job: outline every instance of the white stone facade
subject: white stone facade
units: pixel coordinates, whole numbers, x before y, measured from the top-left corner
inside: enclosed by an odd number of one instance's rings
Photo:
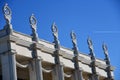
[[[113,73],[114,68],[111,66],[107,64],[105,60],[98,59],[92,60],[90,55],[87,55],[80,52],[77,53],[80,53],[76,56],[74,51],[77,51],[77,49],[75,50],[70,49],[59,46],[59,44],[47,42],[48,41],[42,40],[40,39],[36,40],[37,38],[36,31],[34,31],[34,28],[33,29],[33,34],[36,36],[31,36],[21,33],[12,30],[12,26],[8,18],[7,25],[3,28],[5,29],[0,30],[0,54],[1,68],[0,66],[1,72],[2,80],[114,80],[113,77],[114,76]],[[31,25],[32,27],[35,27],[37,26],[35,25]],[[5,18],[7,21],[7,19],[6,15],[5,14]],[[58,47],[57,49],[55,46],[56,44]],[[57,41],[56,33],[55,35],[56,39]],[[78,68],[77,70],[76,66],[77,64]],[[33,39],[33,37],[36,38],[36,39]],[[76,59],[76,62],[73,60]],[[94,62],[94,65],[91,64]],[[8,16],[10,16],[11,15],[7,15]],[[97,77],[97,78],[94,77],[98,76]],[[96,70],[91,70],[94,69]],[[111,77],[112,75],[112,79]]]

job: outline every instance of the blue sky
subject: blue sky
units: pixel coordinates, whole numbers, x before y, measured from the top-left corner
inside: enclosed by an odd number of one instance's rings
[[[89,54],[89,52],[87,42],[87,37],[90,36],[93,42],[94,47],[94,51],[97,58],[105,59],[104,58],[104,56],[102,48],[102,43],[105,42],[108,46],[109,54],[111,62],[112,65],[115,66],[115,80],[119,80],[120,78],[120,63],[119,65],[120,57],[120,30],[120,1],[118,0],[70,0],[0,0],[0,29],[2,29],[5,24],[5,21],[3,17],[2,10],[2,5],[3,7],[4,3],[8,3],[12,10],[12,21],[13,29],[20,32],[31,35],[31,31],[29,21],[29,15],[30,17],[33,12],[38,21],[38,26],[37,24],[38,30],[39,38],[52,42],[53,41],[53,37],[51,31],[51,26],[54,21],[58,27],[59,31],[59,38],[61,45],[70,48],[72,48],[72,45],[70,37],[70,33],[73,29],[77,36],[78,44],[79,51]]]

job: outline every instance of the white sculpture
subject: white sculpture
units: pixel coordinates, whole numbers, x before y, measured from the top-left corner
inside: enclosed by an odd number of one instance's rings
[[[12,13],[10,7],[9,9],[7,2],[3,8],[4,18],[5,16],[6,22],[7,24],[11,24],[11,17]]]

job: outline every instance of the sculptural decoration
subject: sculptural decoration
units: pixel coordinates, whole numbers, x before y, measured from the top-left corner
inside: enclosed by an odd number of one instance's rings
[[[6,29],[7,34],[12,34],[12,30],[13,32],[12,28],[11,19],[12,12],[10,8],[9,8],[7,3],[6,3],[3,8],[3,11],[4,17],[6,21],[6,25],[4,27],[5,31]]]
[[[3,8],[3,11],[6,22],[6,24],[10,24],[11,22],[11,17],[12,13],[10,7],[9,9],[7,2]]]
[[[32,29],[32,33],[33,39],[32,37],[33,41],[34,41],[38,42],[38,38],[37,29],[37,21],[34,15],[35,14],[32,14],[29,19],[30,24]]]
[[[92,69],[91,69],[93,74],[91,74],[93,75],[89,77],[93,80],[99,80],[98,74],[96,70],[96,62],[95,64],[96,61],[95,54],[94,54],[92,41],[89,36],[87,40],[89,50],[90,50],[91,61],[91,65],[90,65]]]
[[[76,77],[77,80],[83,80],[82,70],[79,65],[79,61],[78,63],[79,59],[79,54],[77,44],[76,36],[74,32],[72,31],[70,35],[71,35],[71,37],[73,45],[74,56],[73,59],[75,69]]]
[[[54,39],[54,44],[55,42],[54,47],[55,49],[54,54],[54,58],[56,65],[55,64],[56,72],[55,73],[57,77],[57,80],[64,80],[64,75],[63,64],[60,60],[60,56],[59,58],[60,54],[59,56],[60,52],[60,44],[58,38],[58,30],[56,24],[55,26],[55,22],[54,22],[51,27],[52,32]]]
[[[59,50],[60,50],[60,43],[58,39],[58,30],[56,24],[55,26],[55,21],[52,25],[51,29],[52,31],[52,33],[54,37],[55,48]]]
[[[92,51],[93,51],[93,47],[92,40],[91,41],[90,37],[88,37],[87,41],[89,49]]]
[[[34,29],[36,31],[37,26],[36,28],[37,22],[37,21],[33,13],[32,16],[31,14],[29,21],[30,19],[30,24],[33,30]]]
[[[108,54],[108,49],[106,44],[104,42],[102,46],[105,56],[105,60],[107,65],[106,69],[107,73],[108,78],[107,76],[108,80],[113,80],[113,78],[111,72],[111,67],[110,60]]]
[[[103,47],[102,45],[104,52],[105,53],[103,54],[108,55],[108,51],[107,46],[104,42],[103,45]]]
[[[58,40],[58,30],[56,24],[55,26],[55,21],[52,25],[52,29],[51,27],[52,31],[52,32],[55,38],[56,37]]]
[[[77,45],[76,36],[74,32],[72,31],[71,33],[71,37],[72,41],[75,45]]]

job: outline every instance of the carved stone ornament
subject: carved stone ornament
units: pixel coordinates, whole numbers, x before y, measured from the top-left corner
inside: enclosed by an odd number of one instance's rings
[[[33,13],[30,17],[29,22],[30,20],[30,24],[33,30],[34,29],[36,31],[37,20],[36,19]]]
[[[72,31],[71,34],[71,38],[74,44],[77,45],[77,42],[75,33]]]
[[[104,51],[104,54],[107,55],[108,55],[108,51],[107,46],[104,42],[102,46],[102,47]]]
[[[8,4],[5,4],[3,8],[4,17],[5,17],[7,25],[8,24],[12,23],[11,22],[11,16],[12,14],[11,10],[8,6]]]
[[[90,49],[93,50],[92,39],[91,41],[90,37],[88,37],[87,42]]]
[[[53,35],[58,38],[58,30],[56,25],[54,24],[56,23],[53,23],[52,28]]]

